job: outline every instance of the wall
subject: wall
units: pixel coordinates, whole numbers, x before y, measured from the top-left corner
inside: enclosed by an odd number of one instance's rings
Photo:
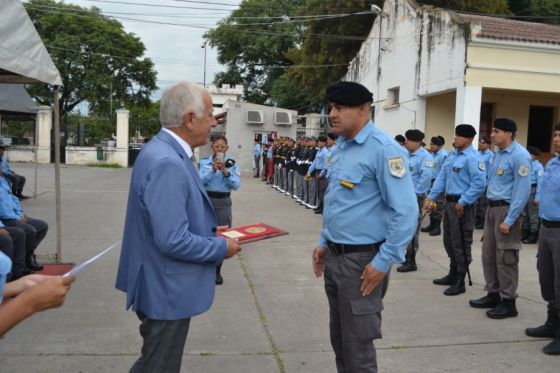
[[[412,128],[425,130],[426,122],[426,96],[434,95],[453,90],[459,85],[463,84],[463,76],[465,61],[467,33],[462,26],[456,24],[448,13],[431,7],[419,7],[416,3],[406,0],[387,0],[384,4],[384,12],[388,15],[383,18],[377,17],[370,33],[357,55],[352,61],[345,79],[362,83],[373,92],[375,103],[375,123],[393,136]],[[388,106],[387,95],[388,89],[400,87],[400,105]]]
[[[19,145],[17,146],[11,146],[6,150],[6,154],[8,161],[13,162],[35,162],[35,146],[25,146]],[[50,163],[50,158],[48,162],[37,162],[40,163]]]
[[[123,167],[128,167],[128,149],[120,149],[103,147],[103,160],[97,160],[97,149],[94,147],[72,147],[68,146],[66,149],[66,164],[77,165],[100,164],[117,164]]]
[[[253,162],[252,153],[254,142],[254,137],[256,133],[268,133],[276,130],[278,137],[286,136],[296,138],[297,123],[297,111],[267,106],[228,100],[224,104],[223,108],[227,113],[227,121],[225,125],[216,127],[213,132],[223,132],[228,140],[229,149],[227,154],[237,161],[240,172],[249,176],[252,172],[252,166]],[[246,114],[247,110],[262,110],[264,114],[264,123],[261,125],[246,123]],[[292,112],[292,125],[278,125],[274,124],[275,112],[279,110]],[[204,157],[211,154],[210,145],[200,148],[200,157]]]
[[[445,141],[444,147],[448,150],[451,150],[454,137],[455,105],[456,96],[455,92],[451,92],[435,96],[431,96],[427,98],[426,117],[426,123],[425,140],[426,144],[429,144],[431,137],[440,135],[444,137]]]
[[[470,45],[468,49],[468,66],[466,74],[466,81],[468,85],[480,86],[491,88],[544,92],[560,93],[560,46],[530,43],[517,43],[501,41],[499,45],[492,41],[484,41],[478,40]]]

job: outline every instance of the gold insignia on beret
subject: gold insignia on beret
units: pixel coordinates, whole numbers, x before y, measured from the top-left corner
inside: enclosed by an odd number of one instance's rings
[[[387,158],[389,167],[389,171],[391,175],[396,177],[401,178],[405,175],[406,171],[404,165],[403,157],[401,156],[396,156],[394,157],[389,157]]]

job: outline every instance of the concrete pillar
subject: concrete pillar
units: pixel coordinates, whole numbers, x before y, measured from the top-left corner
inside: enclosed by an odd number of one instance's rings
[[[482,87],[478,86],[461,86],[457,88],[456,95],[455,127],[459,124],[470,124],[476,129],[477,133],[476,137],[473,140],[473,145],[476,150],[478,147],[478,134],[480,130],[480,120],[482,97]]]
[[[129,132],[129,111],[125,109],[116,109],[117,119],[117,133],[115,161],[122,167],[128,167],[128,154]]]
[[[36,124],[37,128],[36,132],[37,136],[37,163],[50,163],[51,155],[51,140],[52,118],[52,109],[48,106],[40,106],[36,118]]]

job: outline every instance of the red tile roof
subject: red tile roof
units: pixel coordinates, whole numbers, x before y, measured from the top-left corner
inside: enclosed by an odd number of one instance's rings
[[[560,44],[560,26],[547,24],[527,22],[486,16],[462,14],[455,13],[461,20],[472,23],[480,23],[482,27],[476,36],[482,38],[528,42],[533,42],[551,44]]]

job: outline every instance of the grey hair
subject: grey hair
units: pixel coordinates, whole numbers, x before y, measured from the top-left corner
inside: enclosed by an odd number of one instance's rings
[[[187,82],[179,82],[165,89],[162,95],[160,106],[160,118],[161,126],[165,128],[176,128],[182,125],[184,114],[192,112],[198,117],[202,117],[204,110],[204,96],[207,92],[206,89],[199,85]]]

